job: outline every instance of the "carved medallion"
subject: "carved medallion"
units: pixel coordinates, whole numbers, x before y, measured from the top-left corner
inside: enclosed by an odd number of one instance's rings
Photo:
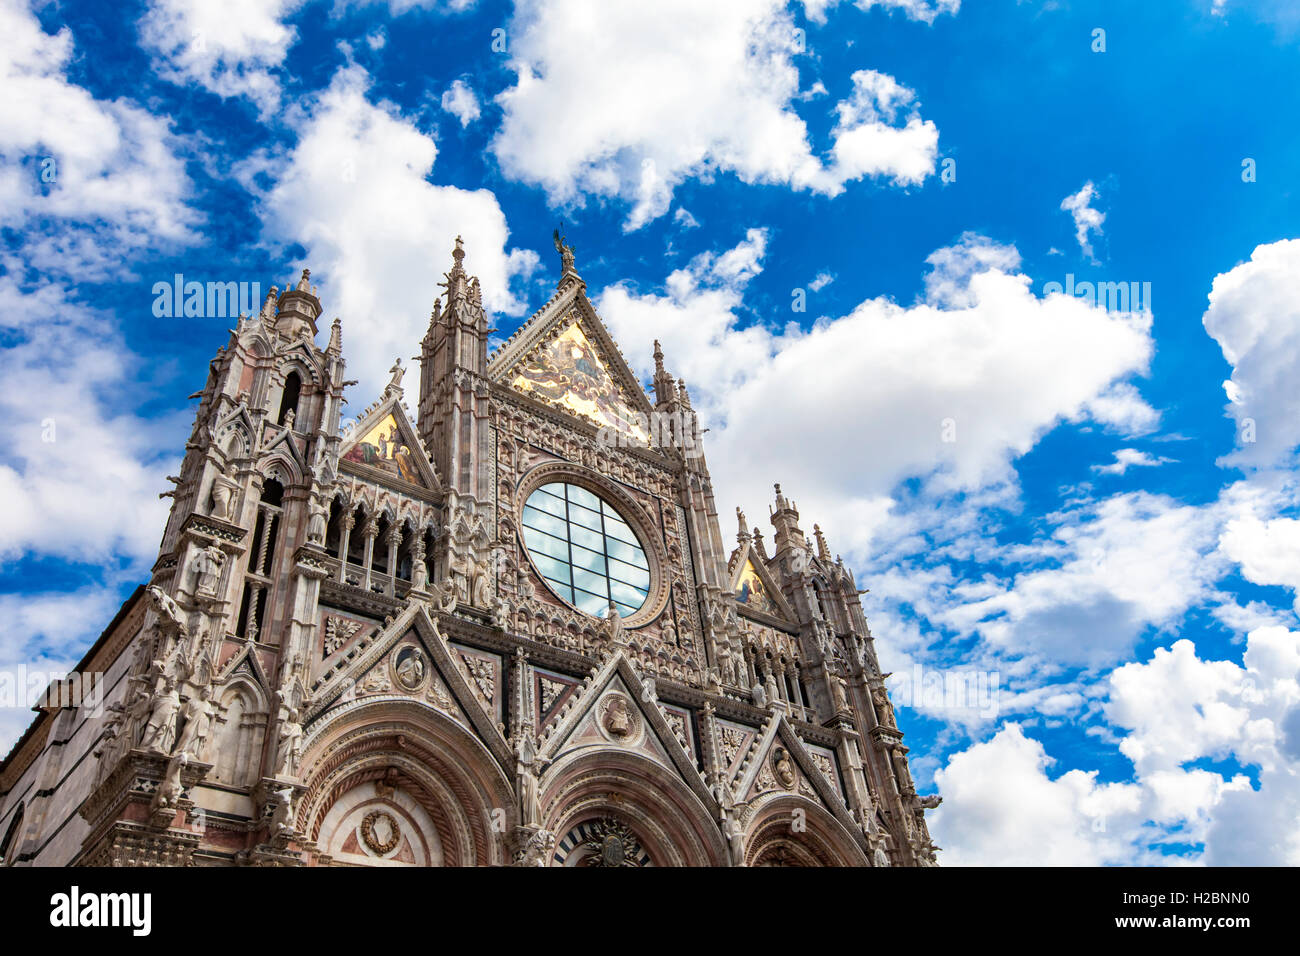
[[[772,770],[777,781],[786,789],[794,789],[798,781],[798,776],[791,758],[786,748],[779,747],[774,749],[772,757]]]
[[[414,693],[422,689],[429,678],[430,668],[426,656],[420,648],[414,645],[408,645],[399,649],[392,657],[394,680],[401,689]]]
[[[619,743],[636,738],[641,728],[641,717],[630,700],[622,694],[611,693],[601,702],[599,714],[600,727],[609,738]]]
[[[400,829],[397,821],[388,811],[376,809],[370,812],[364,817],[360,829],[362,839],[367,848],[379,856],[383,856],[391,852],[397,845],[401,837]]]

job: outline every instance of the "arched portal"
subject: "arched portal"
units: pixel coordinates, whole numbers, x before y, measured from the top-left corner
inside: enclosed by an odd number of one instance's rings
[[[296,827],[333,863],[353,865],[465,866],[500,865],[506,862],[506,839],[517,821],[511,783],[488,750],[468,730],[434,708],[410,698],[380,697],[347,703],[324,715],[308,732],[301,771],[309,786],[296,814]]]
[[[549,769],[541,788],[542,827],[557,837],[550,864],[564,866],[715,866],[727,863],[727,848],[706,804],[673,770],[642,755],[624,750],[599,747],[583,748],[563,757]]]
[[[841,867],[870,865],[855,836],[819,803],[797,794],[766,794],[756,802],[753,814],[746,828],[745,845],[745,860],[747,866],[818,866]]]

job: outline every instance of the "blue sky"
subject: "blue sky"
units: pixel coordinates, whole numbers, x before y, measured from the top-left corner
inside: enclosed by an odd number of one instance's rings
[[[413,356],[455,236],[461,233],[503,339],[548,297],[559,274],[550,231],[562,221],[593,299],[637,372],[647,375],[655,337],[709,421],[708,453],[729,537],[735,504],[759,527],[776,480],[855,570],[921,785],[946,797],[932,824],[945,863],[1300,863],[1300,621],[1300,522],[1294,473],[1300,434],[1299,178],[1300,17],[1286,0],[965,0],[611,4],[394,0],[92,3],[0,0],[0,159],[0,404],[4,637],[0,667],[52,672],[73,664],[152,564],[192,405],[230,320],[155,316],[153,286],[173,278],[282,285],[310,266],[327,311],[342,318],[355,410],[379,392],[394,355]],[[1132,311],[1048,288],[1072,281],[1150,284],[1150,310]],[[14,741],[30,715],[0,708],[0,736]],[[955,692],[924,694],[930,674]]]

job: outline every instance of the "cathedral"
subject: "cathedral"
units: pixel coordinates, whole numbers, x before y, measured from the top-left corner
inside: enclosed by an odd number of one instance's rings
[[[33,723],[0,767],[0,852],[5,866],[931,866],[937,857],[923,814],[940,800],[917,793],[855,580],[816,525],[806,534],[795,502],[776,484],[767,533],[737,510],[735,532],[724,532],[686,383],[674,379],[657,344],[652,390],[638,381],[590,302],[571,249],[557,233],[561,275],[550,299],[490,355],[490,322],[459,238],[420,348],[420,376],[412,414],[400,360],[383,392],[346,427],[343,327],[336,317],[319,345],[322,307],[308,273],[243,318],[212,360],[171,498],[171,509],[150,579],[128,599],[73,673],[45,692]]]

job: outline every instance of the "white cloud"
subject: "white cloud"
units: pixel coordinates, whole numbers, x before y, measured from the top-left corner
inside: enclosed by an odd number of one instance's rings
[[[1167,771],[1204,756],[1226,756],[1246,735],[1251,713],[1241,700],[1243,669],[1229,661],[1201,661],[1191,640],[1182,639],[1168,649],[1158,648],[1148,663],[1130,663],[1116,669],[1110,677],[1112,692],[1105,711],[1112,722],[1131,731],[1119,748],[1133,762],[1139,774],[1160,770]]]
[[[77,273],[80,279],[99,279],[119,271],[122,247],[191,240],[198,217],[184,205],[192,188],[182,161],[173,152],[174,140],[167,122],[124,100],[98,100],[82,87],[69,83],[63,72],[73,57],[73,36],[67,26],[54,35],[46,34],[23,0],[0,0],[0,93],[6,105],[0,117],[0,225],[23,228],[23,248],[29,264],[46,273]]]
[[[1257,246],[1249,261],[1215,277],[1202,323],[1233,368],[1231,380],[1224,385],[1230,402],[1226,410],[1238,423],[1239,448],[1224,461],[1233,465],[1265,467],[1289,462],[1300,439],[1300,390],[1295,387],[1295,370],[1300,367],[1300,252],[1300,238]]]
[[[1220,541],[1220,546],[1229,557],[1240,564],[1242,574],[1247,580],[1259,585],[1282,585],[1300,596],[1300,520],[1289,518],[1260,519],[1253,514],[1235,518],[1227,523]]]
[[[1120,735],[1119,748],[1135,765],[1132,781],[1098,784],[1095,773],[1074,769],[1051,779],[1052,760],[1039,742],[1027,737],[1019,724],[1006,724],[992,738],[953,755],[934,781],[945,802],[931,817],[931,830],[946,852],[940,858],[944,864],[1101,865],[1171,862],[1150,849],[1164,843],[1204,845],[1204,853],[1184,853],[1184,861],[1222,865],[1300,865],[1300,838],[1294,825],[1300,805],[1300,634],[1279,626],[1265,626],[1249,633],[1242,663],[1200,659],[1191,640],[1156,650],[1148,662],[1123,665],[1111,674],[1103,714]],[[1187,765],[1203,759],[1234,760],[1259,770],[1258,786],[1244,773],[1228,775]]]
[[[899,11],[910,18],[930,23],[941,14],[955,14],[959,11],[961,0],[856,0],[855,6],[867,11],[874,7],[882,7],[890,12]],[[825,22],[825,11],[838,5],[841,0],[802,0],[809,20],[818,23]]]
[[[266,120],[280,107],[283,90],[279,74],[289,51],[298,40],[298,30],[287,22],[310,0],[176,0],[151,0],[139,24],[141,45],[157,57],[155,71],[166,80],[181,85],[195,84],[223,98],[246,97],[258,108],[261,119]],[[394,18],[418,8],[454,14],[473,8],[476,0],[334,0],[330,14],[337,17],[359,8],[385,6]],[[383,49],[387,37],[382,27],[364,37],[371,51]]]
[[[1128,664],[1111,675],[1112,693],[1105,712],[1114,723],[1129,730],[1120,747],[1132,760],[1144,782],[1161,773],[1176,775],[1183,764],[1203,758],[1234,759],[1259,769],[1259,787],[1251,787],[1242,776],[1225,783],[1220,793],[1202,800],[1202,814],[1207,820],[1205,862],[1214,865],[1300,865],[1300,837],[1294,825],[1300,805],[1300,634],[1275,625],[1250,632],[1242,665],[1200,659],[1190,641],[1178,641],[1170,650],[1158,650],[1148,664]]]
[[[692,229],[697,228],[701,225],[696,218],[687,210],[679,207],[674,214],[674,221],[680,225],[683,229]]]
[[[834,274],[827,272],[819,272],[808,284],[809,289],[814,292],[819,291],[832,283],[836,277]]]
[[[481,114],[481,109],[479,101],[472,88],[467,85],[462,79],[457,79],[452,84],[442,95],[440,102],[442,109],[454,115],[463,127],[467,127],[470,123],[478,119]]]
[[[1130,448],[1123,448],[1115,451],[1113,463],[1102,465],[1093,465],[1092,469],[1102,474],[1124,475],[1131,467],[1154,467],[1168,463],[1173,463],[1173,459],[1151,455],[1138,449]]]
[[[934,487],[973,490],[1013,478],[1012,462],[1057,423],[1090,414],[1105,423],[1095,402],[1118,382],[1144,370],[1152,352],[1149,317],[1115,314],[1068,297],[1036,298],[1013,250],[972,236],[932,257],[928,300],[906,308],[884,299],[867,299],[845,316],[822,319],[809,331],[793,326],[777,331],[742,320],[744,287],[763,264],[768,238],[762,230],[750,230],[745,240],[724,255],[704,255],[668,275],[662,292],[642,292],[621,284],[603,290],[596,304],[639,373],[649,375],[653,339],[661,339],[671,372],[685,378],[710,427],[708,450],[721,505],[741,504],[758,514],[775,479],[799,500],[806,520],[836,530],[836,548],[861,554],[896,483],[908,477],[925,477]],[[1131,416],[1134,403],[1154,415],[1135,394],[1124,408]],[[946,442],[946,420],[952,419],[956,441]],[[845,427],[852,427],[854,441],[844,442]],[[782,462],[779,475],[771,472],[772,461]],[[727,268],[734,259],[745,268]]]
[[[155,556],[168,505],[157,494],[171,487],[164,478],[177,467],[185,413],[147,420],[116,410],[124,393],[136,404],[147,397],[148,383],[135,380],[146,361],[130,352],[105,317],[68,298],[60,288],[48,284],[25,294],[10,277],[0,278],[0,326],[8,345],[0,354],[0,443],[7,451],[0,472],[0,557],[11,559],[23,554],[97,563],[124,558],[145,569]]]
[[[928,819],[936,842],[944,848],[939,861],[945,865],[1092,866],[1131,862],[1132,850],[1128,832],[1116,825],[1122,817],[1135,817],[1142,801],[1139,788],[1126,784],[1098,784],[1095,773],[1072,769],[1052,779],[1047,772],[1053,762],[1039,742],[1025,735],[1019,724],[1009,723],[990,739],[953,756],[934,779],[945,801]]]
[[[544,187],[553,202],[580,204],[586,196],[610,197],[633,203],[625,228],[635,229],[667,212],[675,187],[688,178],[729,171],[746,183],[772,183],[834,195],[850,180],[871,176],[903,184],[920,182],[933,171],[938,129],[916,114],[912,93],[885,75],[865,70],[854,74],[852,94],[838,106],[829,164],[814,155],[806,125],[791,105],[802,98],[793,20],[783,0],[699,4],[688,0],[675,0],[650,6],[619,4],[590,5],[574,0],[532,0],[518,5],[511,29],[511,63],[518,81],[497,97],[505,116],[491,147],[508,177]],[[563,135],[556,135],[555,117],[564,116]]]
[[[256,105],[264,119],[278,109],[281,92],[280,80],[274,75],[297,38],[297,30],[284,23],[306,0],[231,0],[218,4],[197,0],[153,0],[139,25],[141,44],[159,58],[156,69],[161,77],[183,86],[193,82],[224,98],[246,96]]]
[[[1058,515],[1050,539],[1034,547],[1050,566],[1023,571],[1004,587],[979,600],[967,600],[935,615],[941,622],[963,634],[978,633],[998,653],[1036,661],[1035,671],[1046,674],[1062,665],[1099,666],[1123,660],[1146,627],[1169,625],[1211,594],[1211,586],[1225,571],[1225,562],[1214,557],[1218,529],[1214,509],[1179,504],[1162,497],[1138,492],[1119,495]]]
[[[1090,206],[1097,197],[1097,191],[1095,186],[1090,180],[1075,194],[1066,197],[1059,208],[1070,213],[1074,223],[1078,243],[1083,254],[1095,262],[1094,250],[1090,240],[1093,235],[1100,236],[1106,215]]]
[[[288,156],[266,160],[266,173],[275,181],[258,202],[264,233],[272,241],[303,244],[305,260],[319,283],[327,320],[336,314],[342,317],[349,368],[369,394],[378,392],[395,355],[407,359],[424,333],[443,272],[451,266],[452,239],[459,234],[465,239],[467,269],[480,277],[486,309],[518,315],[525,306],[508,292],[512,276],[528,274],[538,263],[535,251],[506,249],[509,233],[503,212],[489,189],[469,190],[429,182],[438,151],[434,140],[401,116],[392,105],[371,103],[367,98],[369,76],[356,66],[340,70],[326,90],[294,114],[292,125],[301,135]]]

